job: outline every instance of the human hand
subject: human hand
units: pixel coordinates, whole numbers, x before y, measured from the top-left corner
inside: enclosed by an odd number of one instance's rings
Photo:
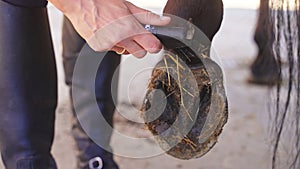
[[[143,24],[148,24],[162,26],[166,25],[170,22],[170,18],[165,16],[161,17],[151,12],[138,7],[127,1],[121,0],[50,0],[53,4],[67,16],[70,20],[79,34],[83,37],[92,48],[97,51],[113,50],[119,53],[122,51],[126,54],[132,54],[137,57],[143,57],[147,52],[151,53],[155,53],[159,52],[162,46],[159,40],[153,35],[144,29]]]

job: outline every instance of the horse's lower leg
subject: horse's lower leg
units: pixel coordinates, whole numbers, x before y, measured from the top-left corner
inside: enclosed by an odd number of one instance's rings
[[[256,29],[255,32],[254,39],[258,47],[258,54],[254,62],[252,63],[251,68],[252,77],[248,80],[253,83],[273,85],[277,83],[278,79],[278,66],[275,59],[273,49],[272,51],[272,47],[274,40],[274,32],[272,28],[272,26],[270,22],[269,9],[269,0],[261,0],[260,3],[259,16]]]
[[[192,19],[193,24],[197,26],[200,30],[204,32],[209,39],[212,40],[214,36],[219,29],[223,18],[223,7],[222,0],[169,0],[168,1],[164,9],[164,13],[172,14],[187,20]]]
[[[141,111],[147,127],[156,137],[158,143],[167,154],[180,159],[186,159],[199,158],[209,151],[215,144],[228,117],[227,100],[224,88],[221,68],[207,56],[209,56],[210,42],[219,29],[221,24],[223,13],[223,6],[221,0],[169,0],[164,10],[165,13],[177,16],[172,18],[172,23],[168,26],[173,27],[181,27],[190,26],[188,22],[177,18],[179,17],[190,21],[202,31],[194,28],[192,43],[175,43],[171,45],[176,37],[171,34],[168,38],[164,36],[159,36],[163,43],[166,50],[161,61],[158,62],[152,73],[147,92]],[[156,105],[159,99],[157,91],[163,92],[165,96],[162,99],[166,104],[163,109]],[[202,32],[208,37],[203,39]],[[156,118],[157,112],[161,113],[158,118]],[[188,90],[184,89],[188,86]]]

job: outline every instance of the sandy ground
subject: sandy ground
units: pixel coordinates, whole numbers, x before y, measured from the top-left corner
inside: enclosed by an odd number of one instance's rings
[[[115,157],[121,168],[122,169],[223,169],[265,169],[270,167],[270,145],[268,129],[268,113],[265,99],[268,97],[268,88],[264,87],[246,84],[246,80],[249,74],[249,66],[256,53],[256,47],[252,40],[254,28],[256,20],[256,10],[226,9],[224,20],[221,30],[214,39],[214,49],[219,57],[219,61],[224,69],[230,112],[229,119],[220,138],[218,143],[211,152],[199,159],[187,161],[178,160],[164,154],[149,158],[137,159],[118,156]],[[115,126],[118,132],[137,137],[147,134],[140,125],[127,121],[134,120],[139,120],[138,115],[137,108],[140,104],[145,91],[149,70],[144,70],[141,62],[152,66],[160,58],[156,56],[149,56],[142,60],[137,60],[131,57],[124,57],[122,61],[119,92],[119,103]],[[71,114],[69,107],[68,88],[64,86],[60,51],[61,53],[61,14],[56,11],[53,7],[49,7],[50,18],[59,74],[59,104],[57,111],[56,132],[53,149],[54,156],[60,169],[74,169],[76,163],[74,143],[70,134]],[[155,143],[151,142],[141,145],[134,145],[118,144],[121,143],[113,138],[113,148],[127,152],[133,152],[142,149],[149,150],[153,147]],[[140,74],[134,74],[140,69]]]

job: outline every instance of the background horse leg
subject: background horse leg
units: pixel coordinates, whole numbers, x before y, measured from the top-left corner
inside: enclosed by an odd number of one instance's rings
[[[269,0],[260,0],[260,3],[259,16],[254,37],[254,39],[258,47],[258,54],[251,66],[251,70],[252,76],[249,80],[249,82],[253,83],[262,84],[273,85],[277,83],[279,79],[278,78],[278,66],[276,62],[272,48],[274,40],[274,32],[272,28],[272,26],[270,22],[269,9],[270,11],[269,4]]]

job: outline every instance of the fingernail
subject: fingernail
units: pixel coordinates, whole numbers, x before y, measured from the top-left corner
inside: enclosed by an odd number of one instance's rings
[[[166,20],[170,20],[171,18],[167,16],[162,16],[161,15],[160,20],[165,21]]]

